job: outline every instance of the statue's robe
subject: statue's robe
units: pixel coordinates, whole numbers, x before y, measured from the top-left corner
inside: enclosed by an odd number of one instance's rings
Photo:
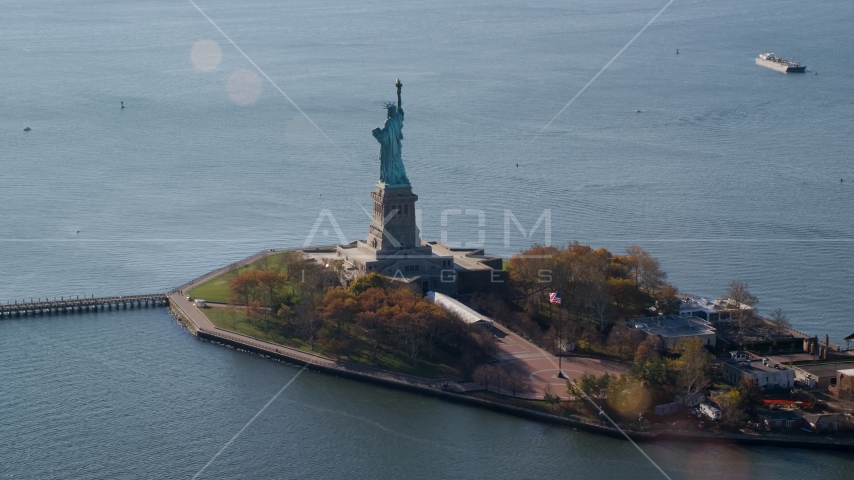
[[[409,183],[401,157],[401,149],[403,136],[402,131],[402,109],[400,111],[386,120],[382,129],[374,132],[374,136],[381,145],[380,154],[380,181],[388,185],[408,185]]]

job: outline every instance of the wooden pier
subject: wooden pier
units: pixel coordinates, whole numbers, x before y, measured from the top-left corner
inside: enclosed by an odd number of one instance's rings
[[[33,299],[29,301],[15,301],[0,305],[0,319],[32,315],[57,315],[112,310],[119,310],[168,305],[169,300],[166,294],[151,294],[147,295],[116,296],[110,297],[81,297]]]

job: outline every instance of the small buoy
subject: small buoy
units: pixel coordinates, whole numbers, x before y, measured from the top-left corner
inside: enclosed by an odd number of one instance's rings
[[[818,75],[818,73],[816,72],[814,72],[814,75]]]
[[[79,232],[81,231],[77,230],[77,234],[81,233]]]
[[[31,130],[31,128],[27,126],[27,128],[26,126],[23,130],[26,132],[32,131]]]
[[[679,54],[679,50],[677,48],[675,53],[678,54]]]
[[[636,113],[641,113],[641,110],[636,110]]]
[[[517,169],[519,166],[519,165],[517,162],[516,165]]]
[[[121,109],[124,109],[125,107],[123,103],[123,101],[120,102],[121,106]]]

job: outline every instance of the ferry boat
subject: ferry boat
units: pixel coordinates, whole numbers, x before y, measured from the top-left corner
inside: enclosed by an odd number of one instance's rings
[[[756,59],[756,64],[762,66],[776,70],[785,73],[804,73],[806,66],[793,61],[789,61],[779,58],[773,53],[762,53]]]

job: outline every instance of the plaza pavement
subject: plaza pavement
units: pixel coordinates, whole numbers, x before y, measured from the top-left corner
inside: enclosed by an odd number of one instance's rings
[[[600,376],[606,373],[617,375],[629,372],[628,365],[612,360],[573,356],[564,356],[560,359],[556,356],[549,353],[500,324],[494,323],[493,331],[499,347],[498,361],[495,365],[507,374],[516,373],[527,379],[530,390],[519,396],[542,398],[545,393],[559,396],[564,399],[569,399],[566,389],[566,380],[557,377],[560,365],[563,375],[578,381],[584,373]],[[510,394],[504,387],[501,393]]]

